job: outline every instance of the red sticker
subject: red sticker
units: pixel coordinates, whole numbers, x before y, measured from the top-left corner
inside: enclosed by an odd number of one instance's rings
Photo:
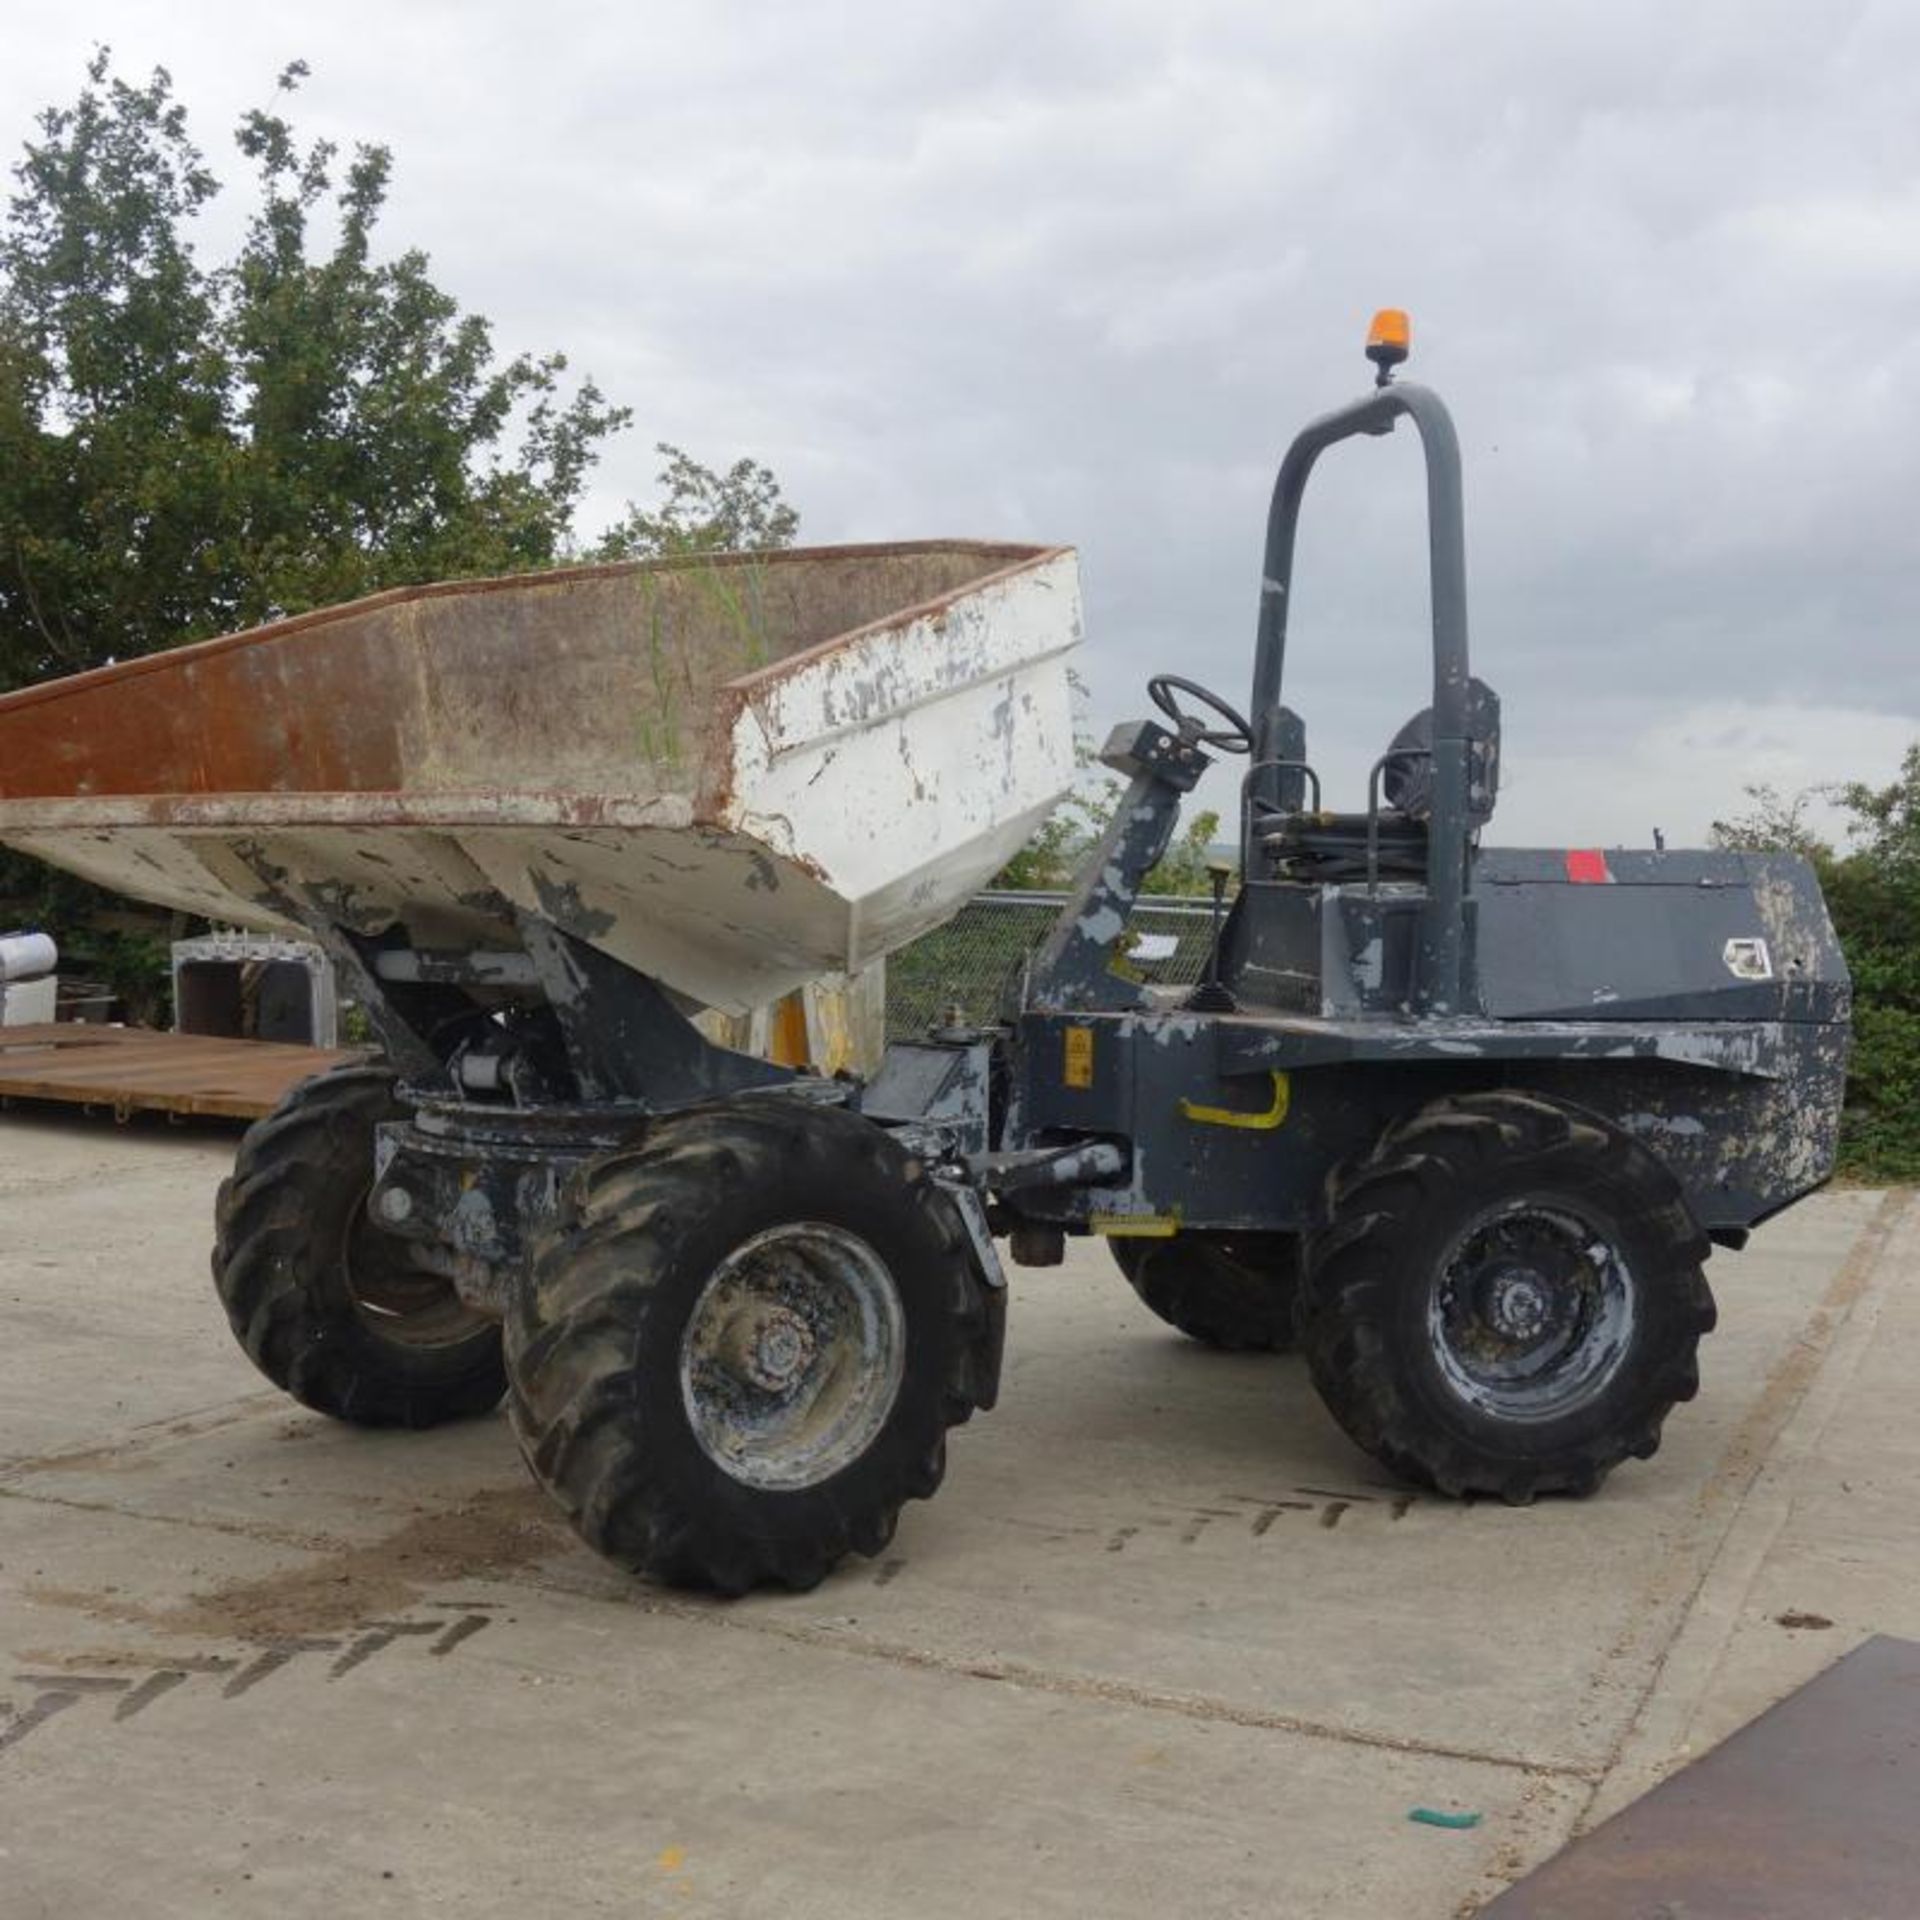
[[[1565,856],[1567,878],[1573,884],[1610,884],[1613,877],[1608,868],[1604,851],[1597,849],[1568,850]]]

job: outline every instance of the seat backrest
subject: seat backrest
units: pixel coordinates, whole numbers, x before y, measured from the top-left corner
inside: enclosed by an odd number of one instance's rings
[[[1433,799],[1432,762],[1432,707],[1417,712],[1393,737],[1382,772],[1381,789],[1384,806],[1414,819],[1425,820],[1431,814]],[[1468,818],[1475,829],[1491,818],[1497,796],[1500,742],[1500,702],[1493,690],[1476,677],[1468,682]]]

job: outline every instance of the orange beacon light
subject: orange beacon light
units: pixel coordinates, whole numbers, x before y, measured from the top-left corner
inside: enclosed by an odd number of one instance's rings
[[[1383,386],[1390,383],[1393,368],[1406,360],[1410,351],[1411,326],[1407,312],[1397,309],[1381,309],[1374,316],[1367,336],[1366,355],[1379,368],[1377,384]]]

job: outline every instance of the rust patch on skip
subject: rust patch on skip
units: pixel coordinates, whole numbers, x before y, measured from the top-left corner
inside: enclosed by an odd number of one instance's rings
[[[616,794],[684,788],[671,754],[634,757],[618,717],[687,696],[701,717],[706,766],[691,768],[693,789],[724,802],[733,723],[743,701],[807,662],[943,612],[956,598],[1047,560],[1060,550],[1012,544],[938,541],[632,563],[404,588],[19,691],[0,699],[0,799],[217,795],[232,801],[267,795],[442,791],[469,766],[503,790],[539,787],[543,768],[570,794]]]

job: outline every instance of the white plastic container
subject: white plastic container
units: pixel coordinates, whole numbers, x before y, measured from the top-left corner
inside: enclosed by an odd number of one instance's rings
[[[58,960],[56,944],[50,936],[39,932],[16,932],[0,935],[0,983],[23,983],[55,974]]]
[[[58,999],[57,946],[51,937],[39,932],[16,932],[0,935],[0,1026],[16,1027],[51,1023],[56,1019]]]

